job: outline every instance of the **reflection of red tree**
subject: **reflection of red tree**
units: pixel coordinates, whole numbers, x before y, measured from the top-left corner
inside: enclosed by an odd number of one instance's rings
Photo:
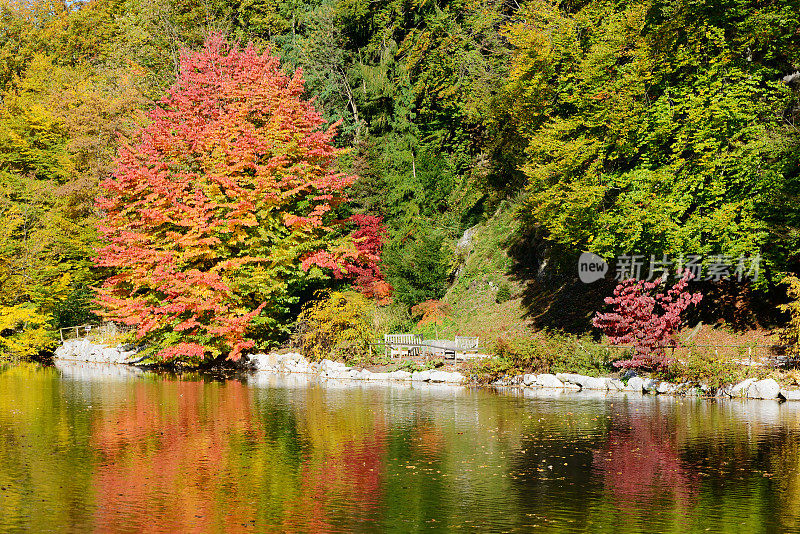
[[[232,475],[229,443],[233,432],[250,430],[249,390],[240,383],[232,381],[215,388],[206,388],[203,382],[164,382],[155,388],[148,384],[137,384],[132,403],[100,422],[94,433],[92,443],[101,455],[102,463],[97,472],[95,486],[98,507],[96,518],[98,527],[105,531],[172,531],[241,530],[243,525],[254,519],[255,510],[248,504],[254,496],[245,481]],[[209,398],[213,391],[225,398]]]
[[[304,462],[301,469],[300,499],[293,503],[285,517],[283,529],[289,531],[323,532],[333,530],[332,520],[349,523],[352,530],[357,524],[376,520],[382,496],[383,467],[387,449],[387,433],[385,425],[375,426],[372,436],[367,436],[343,443],[336,452],[324,455],[321,459],[310,456]]]
[[[387,448],[386,425],[365,423],[375,431],[365,435],[363,425],[328,434],[326,439],[306,450],[298,478],[285,451],[268,439],[264,428],[252,411],[252,390],[239,382],[211,383],[163,380],[157,384],[138,383],[128,404],[110,413],[96,425],[91,442],[101,459],[94,479],[97,530],[109,532],[153,531],[168,532],[214,531],[241,531],[249,528],[318,532],[374,519],[381,499],[382,467]],[[325,409],[306,413],[306,428],[332,424]],[[301,441],[310,443],[300,425]]]
[[[649,503],[671,496],[680,507],[688,507],[697,492],[697,478],[692,471],[682,466],[675,434],[667,429],[662,414],[615,415],[604,449],[594,452],[594,467],[603,474],[605,484],[618,499],[620,505],[634,508],[638,505]]]

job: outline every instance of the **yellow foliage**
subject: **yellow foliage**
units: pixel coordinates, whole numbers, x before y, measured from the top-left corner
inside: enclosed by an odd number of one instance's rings
[[[781,342],[790,345],[796,345],[800,344],[800,278],[791,275],[784,278],[782,282],[788,286],[787,290],[787,294],[792,300],[791,302],[778,306],[780,310],[789,313],[789,323],[780,333]]]
[[[47,329],[48,317],[37,312],[33,307],[24,305],[16,306],[0,306],[0,358],[12,356],[23,358],[33,356],[41,352],[52,348],[55,344],[55,340]]]
[[[319,293],[319,299],[307,305],[299,317],[298,329],[293,339],[294,343],[302,349],[306,357],[312,360],[361,357],[369,354],[374,334],[371,322],[371,311],[373,304],[358,292],[335,292]]]

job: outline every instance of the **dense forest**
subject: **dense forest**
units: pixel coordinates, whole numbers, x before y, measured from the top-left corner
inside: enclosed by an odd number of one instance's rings
[[[522,264],[508,267],[532,278],[545,272],[576,277],[574,259],[582,250],[608,257],[623,254],[761,256],[764,275],[752,290],[772,291],[786,274],[800,271],[800,4],[795,0],[587,0],[572,2],[488,0],[98,0],[79,2],[1,0],[0,43],[0,351],[29,355],[51,346],[59,328],[97,320],[97,288],[119,274],[120,263],[97,260],[110,238],[103,221],[124,215],[124,191],[111,203],[98,202],[102,187],[125,163],[124,153],[177,107],[173,91],[187,80],[186,59],[220,36],[250,51],[237,68],[258,63],[257,57],[276,56],[284,85],[301,74],[303,95],[336,131],[330,138],[332,167],[355,179],[342,185],[334,219],[378,241],[371,252],[381,251],[379,264],[365,267],[392,288],[392,305],[410,309],[427,301],[443,299],[465,267],[457,242],[468,229],[501,217],[511,229],[500,246]],[[237,282],[250,296],[236,300],[238,318],[253,312],[261,301],[252,344],[222,343],[209,354],[273,346],[288,339],[299,311],[320,290],[354,282],[332,270],[285,268],[268,275],[258,268]],[[186,336],[173,327],[159,333],[161,342],[172,348]],[[341,228],[327,245],[341,251],[346,234]],[[308,250],[295,247],[292,258],[298,265]]]

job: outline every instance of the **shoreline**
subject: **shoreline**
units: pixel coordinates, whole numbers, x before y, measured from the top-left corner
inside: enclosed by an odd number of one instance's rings
[[[416,371],[397,370],[386,372],[373,372],[368,369],[348,366],[344,363],[326,359],[312,363],[298,352],[251,355],[236,370],[257,375],[305,375],[310,379],[367,381],[373,383],[423,383],[462,386],[540,390],[567,393],[586,391],[602,394],[629,394],[717,399],[733,398],[784,401],[800,401],[800,390],[782,386],[773,379],[758,380],[750,378],[739,383],[715,389],[702,384],[689,383],[675,384],[633,374],[623,379],[610,377],[592,377],[575,373],[537,374],[531,373],[508,377],[486,384],[481,384],[459,370],[450,371],[435,369]],[[109,347],[92,343],[87,340],[80,340],[72,343],[66,342],[55,350],[53,361],[124,365],[142,370],[158,370],[151,366],[138,364],[134,351],[126,351],[120,347]]]

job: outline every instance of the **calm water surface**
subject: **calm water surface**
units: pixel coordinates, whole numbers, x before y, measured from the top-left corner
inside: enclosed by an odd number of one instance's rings
[[[381,531],[618,532],[800,532],[800,406],[763,401],[722,402],[646,397],[557,396],[540,392],[538,397],[453,387],[334,383],[311,385],[297,379],[255,378],[221,381],[200,377],[176,377],[135,372],[125,369],[74,364],[48,368],[21,366],[0,367],[0,531],[74,532],[201,531],[376,532]]]

